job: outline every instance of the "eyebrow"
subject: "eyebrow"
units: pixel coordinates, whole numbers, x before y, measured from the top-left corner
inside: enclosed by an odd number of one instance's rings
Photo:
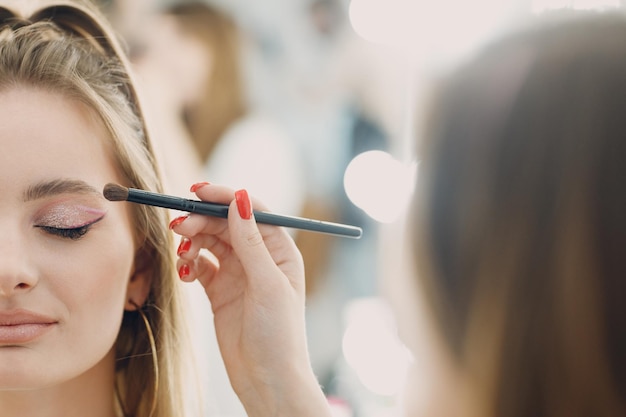
[[[92,186],[82,180],[68,179],[54,179],[56,180],[43,181],[30,186],[23,192],[23,199],[25,202],[62,194],[80,194],[85,195],[94,194],[102,197],[102,193]]]

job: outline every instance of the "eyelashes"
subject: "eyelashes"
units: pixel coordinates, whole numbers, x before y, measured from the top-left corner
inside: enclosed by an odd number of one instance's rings
[[[65,239],[72,240],[79,240],[88,233],[92,226],[104,218],[103,216],[90,223],[81,226],[75,227],[66,228],[50,226],[42,225],[36,225],[35,227],[39,228],[45,232],[45,233]]]
[[[77,240],[84,236],[89,230],[92,224],[74,228],[59,228],[47,226],[36,226],[44,231],[49,234],[63,238],[73,240]]]

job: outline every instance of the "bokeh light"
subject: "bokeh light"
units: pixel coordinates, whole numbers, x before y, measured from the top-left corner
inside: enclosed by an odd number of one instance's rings
[[[532,3],[532,11],[535,13],[540,13],[546,11],[566,8],[580,10],[600,10],[610,8],[621,7],[620,0],[534,0]]]
[[[362,384],[371,392],[383,396],[393,396],[398,394],[402,389],[410,365],[413,359],[409,350],[400,340],[397,334],[392,312],[387,304],[377,297],[353,300],[346,308],[346,329],[343,337],[342,348],[345,360],[354,371]]]
[[[405,210],[410,200],[415,181],[416,169],[416,164],[405,164],[395,159],[388,153],[381,151],[368,151],[358,155],[349,163],[344,176],[344,186],[346,193],[351,201],[375,220],[384,223],[390,223],[399,218]]]
[[[504,25],[513,14],[513,10],[519,7],[518,0],[476,0],[468,2],[462,2],[447,0],[352,0],[349,9],[350,22],[355,32],[368,41],[402,50],[406,55],[414,59],[427,59],[431,61],[448,61],[470,51]]]

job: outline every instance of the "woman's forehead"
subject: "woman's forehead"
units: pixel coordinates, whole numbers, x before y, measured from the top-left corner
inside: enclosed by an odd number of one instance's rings
[[[3,151],[0,157],[0,172],[3,178],[11,178],[19,175],[36,177],[42,173],[48,177],[71,178],[75,177],[84,179],[88,182],[96,182],[102,179],[117,176],[117,170],[110,159],[108,149],[110,141],[110,135],[103,125],[86,106],[59,93],[28,87],[19,87],[0,92],[0,141]]]

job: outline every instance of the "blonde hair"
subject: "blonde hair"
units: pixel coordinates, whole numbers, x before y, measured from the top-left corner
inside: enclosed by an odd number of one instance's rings
[[[29,86],[59,93],[83,103],[93,110],[111,135],[110,155],[117,167],[125,186],[161,191],[161,181],[125,56],[118,42],[102,16],[89,3],[76,1],[55,1],[42,5],[27,16],[21,16],[5,8],[0,8],[0,89],[4,90],[16,86]],[[151,261],[145,267],[152,269],[152,284],[147,301],[141,308],[148,318],[154,332],[159,372],[157,382],[151,355],[150,341],[145,324],[137,311],[125,311],[120,331],[116,343],[116,372],[117,406],[125,416],[142,417],[169,417],[182,414],[184,408],[182,363],[179,350],[185,349],[182,303],[179,285],[175,277],[172,236],[167,227],[168,215],[165,210],[134,204],[131,208],[139,257]],[[153,389],[156,382],[160,388],[158,395]]]
[[[626,304],[623,299],[626,287],[626,200],[624,196],[626,127],[623,110],[626,106],[626,19],[620,14],[570,13],[544,17],[545,22],[510,35],[493,44],[446,79],[436,97],[422,149],[419,186],[415,201],[417,263],[420,275],[451,356],[470,382],[475,408],[466,415],[519,417],[526,416],[572,417],[625,415],[626,411]]]

